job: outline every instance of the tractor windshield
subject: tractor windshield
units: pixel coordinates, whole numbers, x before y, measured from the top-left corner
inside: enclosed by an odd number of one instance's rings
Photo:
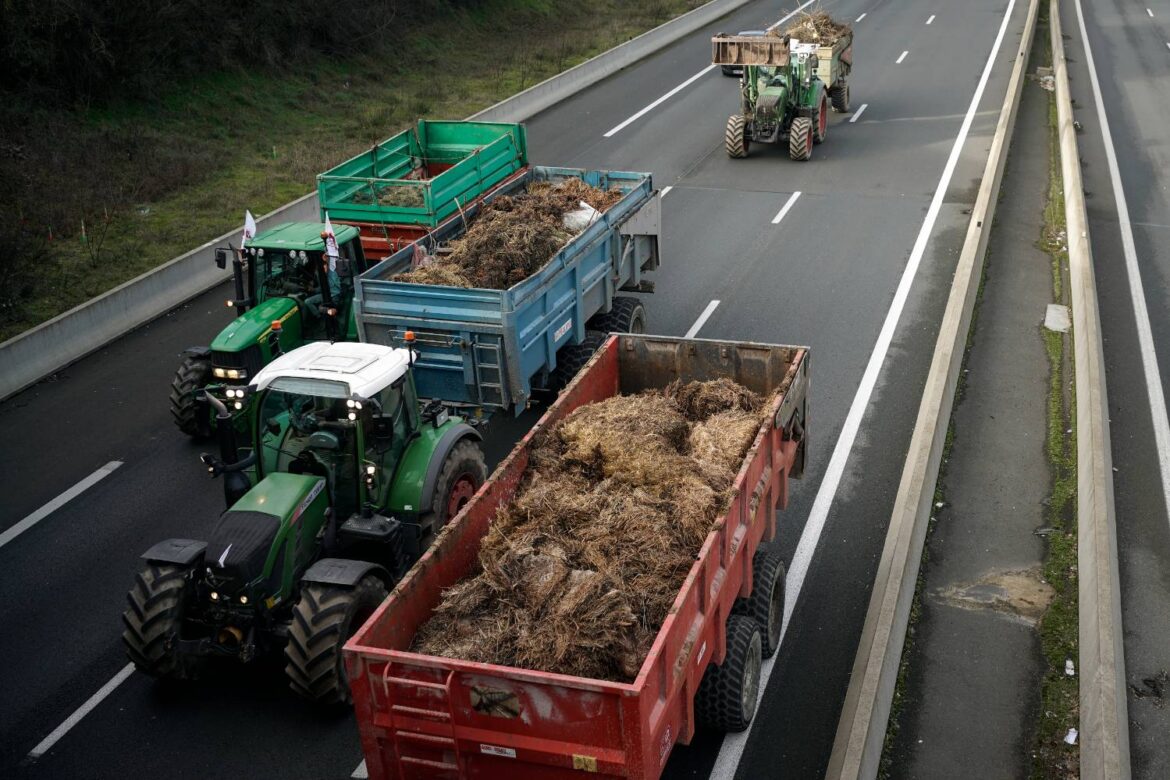
[[[305,297],[311,295],[319,291],[318,277],[315,263],[319,263],[320,254],[294,251],[266,250],[264,255],[256,258],[260,280],[261,292],[260,299],[265,300],[274,297],[289,295]]]

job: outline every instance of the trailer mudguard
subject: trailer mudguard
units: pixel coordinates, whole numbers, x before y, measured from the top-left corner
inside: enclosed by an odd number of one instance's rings
[[[477,442],[481,442],[483,437],[476,429],[464,422],[453,426],[447,430],[435,445],[434,454],[429,462],[423,482],[420,496],[419,511],[424,512],[431,506],[438,477],[448,455],[457,444],[464,439],[470,438]]]
[[[170,563],[183,566],[190,565],[201,559],[207,546],[206,542],[186,539],[168,539],[154,545],[140,557],[144,560],[161,563]]]
[[[323,558],[314,563],[301,578],[302,583],[313,583],[354,587],[367,575],[374,574],[389,586],[394,582],[391,575],[384,567],[368,561],[333,558]]]

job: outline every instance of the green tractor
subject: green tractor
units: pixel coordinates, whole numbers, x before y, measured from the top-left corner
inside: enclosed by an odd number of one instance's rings
[[[274,356],[269,342],[274,322],[279,322],[277,342],[286,352],[312,340],[357,340],[353,311],[354,276],[364,271],[367,265],[357,228],[339,224],[334,230],[340,256],[331,269],[323,260],[326,246],[321,223],[285,223],[264,231],[250,239],[240,251],[217,249],[215,262],[222,268],[231,262],[236,296],[226,304],[235,309],[237,316],[208,346],[188,348],[171,384],[170,407],[174,422],[183,432],[195,438],[207,438],[212,434],[213,418],[203,390],[210,385],[245,386]]]
[[[786,143],[792,160],[805,161],[810,160],[814,146],[827,138],[830,103],[839,110],[847,110],[848,88],[845,79],[847,65],[832,47],[821,47],[814,43],[803,43],[771,35],[730,36],[718,35],[712,39],[714,64],[742,68],[741,89],[742,109],[728,118],[725,136],[725,148],[731,158],[747,157],[751,143]],[[825,55],[831,59],[822,66],[818,58]],[[829,82],[822,80],[828,74]]]
[[[224,388],[228,404],[208,392],[208,404],[216,409],[220,456],[201,456],[213,476],[223,475],[227,508],[205,541],[173,539],[159,543],[143,554],[144,565],[128,595],[122,640],[136,668],[158,678],[194,679],[214,657],[245,662],[264,655],[284,654],[289,685],[301,696],[320,703],[349,702],[349,690],[340,648],[385,599],[388,592],[487,478],[478,431],[434,402],[421,407],[414,388],[411,350],[351,342],[315,342],[283,355],[273,338],[274,362],[251,376],[247,385]],[[235,416],[246,421],[251,446],[238,448]]]

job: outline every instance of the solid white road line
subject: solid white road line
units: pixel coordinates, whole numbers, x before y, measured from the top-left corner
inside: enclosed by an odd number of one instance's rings
[[[855,23],[857,23],[861,21],[865,18],[867,14],[866,13],[862,13],[855,21]]]
[[[662,188],[660,192],[660,198],[664,198],[673,188],[672,184]]]
[[[896,64],[901,64],[908,55],[908,51],[903,51],[896,61]]]
[[[366,780],[368,777],[368,771],[366,765],[364,758],[350,776],[356,780]]]
[[[717,66],[713,64],[704,68],[654,101],[609,130],[603,136],[607,138],[611,137],[687,87]],[[768,28],[769,30],[778,26],[792,17],[801,10],[818,0],[807,0],[794,11],[790,13]]]
[[[1080,0],[1075,0],[1080,33],[1102,133],[1113,192],[1117,208],[1118,218],[1138,337],[1158,457],[1164,504],[1170,518],[1170,425],[1144,289],[1128,207],[1121,178],[1113,139],[1085,23]]]
[[[853,114],[849,120],[848,119],[849,123],[855,123],[860,117],[867,107],[869,105],[866,103],[860,106]]]
[[[110,474],[124,463],[120,461],[111,461],[64,492],[46,504],[0,534],[0,549],[8,543],[46,517]]]
[[[957,164],[996,60],[1017,0],[1009,0],[1001,25],[943,171],[858,388],[827,466],[786,576],[785,611],[781,637],[783,643],[794,608],[799,601],[801,591],[863,418],[882,368]],[[751,732],[751,727],[746,731],[725,736],[710,778],[721,780],[734,777]],[[762,664],[758,697],[763,697],[777,655]]]
[[[785,203],[775,217],[771,220],[771,224],[776,225],[781,221],[791,208],[795,202],[802,194],[800,191],[795,191]]]
[[[935,15],[931,15],[928,19],[925,24],[930,26],[936,17]]]
[[[69,731],[121,684],[135,671],[132,663],[122,668],[118,673],[28,753],[27,759],[34,761],[42,756],[49,750]]]
[[[703,326],[720,303],[720,300],[716,299],[710,302],[692,326],[685,334],[684,338],[693,338]]]

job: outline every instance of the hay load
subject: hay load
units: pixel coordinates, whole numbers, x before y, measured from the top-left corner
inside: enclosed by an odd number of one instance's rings
[[[826,11],[818,10],[811,13],[801,12],[796,18],[784,31],[784,35],[803,42],[813,42],[823,45],[831,45],[851,31],[851,27],[847,24],[836,22]]]
[[[501,195],[485,206],[462,237],[451,242],[449,253],[408,272],[396,275],[394,280],[423,284],[449,284],[453,286],[493,289],[506,289],[530,276],[545,265],[576,233],[565,225],[565,215],[579,209],[582,201],[603,214],[624,196],[620,191],[605,191],[588,185],[575,177],[557,183],[539,182],[529,185],[524,193],[513,196]],[[444,268],[443,272],[430,271],[436,267]],[[451,278],[465,283],[445,282]]]
[[[525,476],[512,501],[501,507],[481,546],[478,572],[445,591],[432,619],[419,629],[412,650],[422,653],[618,681],[633,680],[716,518],[726,510],[736,472],[762,421],[763,399],[727,379],[708,382],[675,383],[665,390],[611,398],[576,409],[535,443]]]

